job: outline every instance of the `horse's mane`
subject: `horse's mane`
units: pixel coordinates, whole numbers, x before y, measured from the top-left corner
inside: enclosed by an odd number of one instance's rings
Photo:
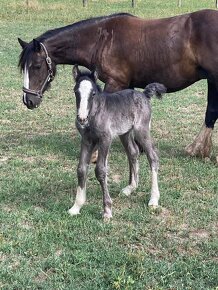
[[[35,39],[41,42],[58,34],[59,33],[73,29],[73,30],[82,27],[96,23],[105,20],[122,16],[130,16],[135,17],[131,14],[127,13],[116,13],[118,14],[113,14],[105,16],[101,16],[87,19],[62,27],[50,30],[49,30],[38,37]],[[33,52],[33,49],[32,40],[23,50],[20,55],[18,66],[22,70],[23,70],[26,62],[30,59]]]
[[[37,38],[36,39],[40,41],[42,41],[55,35],[60,32],[66,31],[68,30],[75,29],[96,23],[100,22],[100,21],[118,17],[123,16],[130,16],[134,17],[134,15],[127,13],[117,13],[115,14],[108,15],[106,16],[101,16],[87,19],[79,21],[69,25],[51,30],[47,31]]]

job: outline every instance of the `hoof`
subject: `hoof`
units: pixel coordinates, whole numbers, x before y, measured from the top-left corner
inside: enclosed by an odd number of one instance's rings
[[[111,221],[110,220],[112,217],[112,212],[111,208],[110,208],[106,206],[104,209],[103,216],[104,223],[105,222]]]
[[[133,189],[133,187],[129,185],[129,186],[126,187],[122,189],[120,193],[121,195],[130,196],[131,194],[135,189],[134,187]]]
[[[185,151],[188,155],[194,157],[194,156],[204,158],[209,158],[211,151],[211,147],[203,147],[203,144],[198,144],[200,143],[196,144],[195,142],[186,146]]]
[[[68,210],[68,213],[72,216],[80,214],[80,209],[75,207],[72,207],[72,208]]]
[[[110,221],[112,218],[112,214],[104,213],[103,216],[103,221],[106,223],[110,222]]]
[[[160,206],[156,205],[154,205],[156,206],[152,205],[148,207],[149,213],[154,214],[158,214],[162,212],[162,208]]]
[[[158,205],[158,199],[153,199],[155,198],[151,199],[150,198],[148,205],[150,207],[154,207],[152,208],[156,207],[157,209]]]
[[[159,208],[159,205],[148,205],[150,210],[157,210],[155,209]]]
[[[185,150],[188,155],[193,156],[204,158],[209,157],[211,152],[212,146],[212,130],[211,128],[207,128],[204,126],[203,126],[199,134],[192,143],[187,146],[186,146]]]

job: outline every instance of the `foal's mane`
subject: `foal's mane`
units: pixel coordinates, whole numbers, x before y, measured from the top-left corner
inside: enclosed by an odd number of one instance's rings
[[[80,21],[66,26],[50,30],[49,30],[41,35],[35,39],[41,42],[58,34],[63,32],[67,32],[71,30],[79,29],[79,28],[88,26],[93,24],[97,24],[102,21],[110,19],[124,16],[128,16],[135,17],[134,15],[127,13],[116,13],[118,14],[113,14],[105,16],[96,17],[83,20]],[[25,64],[29,62],[31,58],[33,51],[33,42],[31,41],[22,51],[20,55],[18,66],[21,70],[25,70],[24,69]]]
[[[79,82],[83,80],[91,80],[96,86],[99,93],[103,92],[102,91],[101,87],[100,86],[97,82],[93,77],[93,73],[87,70],[82,70],[84,71],[80,71],[80,74],[78,78],[77,82]]]

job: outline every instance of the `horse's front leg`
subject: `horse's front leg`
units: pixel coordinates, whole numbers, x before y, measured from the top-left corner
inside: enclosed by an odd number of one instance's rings
[[[205,122],[200,132],[192,143],[187,146],[185,150],[191,156],[196,156],[204,158],[210,156],[212,148],[212,131],[214,127],[215,123],[218,118],[218,91],[215,85],[215,84],[212,83],[208,81],[208,102],[205,119]]]
[[[100,143],[98,153],[98,157],[95,170],[96,177],[100,184],[103,192],[103,205],[104,209],[103,216],[104,220],[108,220],[108,219],[112,218],[112,202],[111,198],[109,194],[107,183],[107,157],[111,142],[111,139],[105,137],[103,141],[101,142]]]
[[[75,202],[73,206],[69,210],[69,214],[72,215],[76,215],[80,213],[81,208],[84,204],[86,200],[86,183],[88,170],[89,162],[90,164],[91,155],[95,146],[95,144],[94,143],[89,141],[82,138],[81,149],[79,162],[77,170],[78,185],[77,189]]]

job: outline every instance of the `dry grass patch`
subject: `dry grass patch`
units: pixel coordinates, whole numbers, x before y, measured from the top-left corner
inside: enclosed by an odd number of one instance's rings
[[[24,9],[29,10],[29,9],[33,11],[38,11],[43,10],[43,6],[40,4],[38,0],[23,0],[23,1],[18,3],[17,1],[11,1],[9,4],[10,8],[13,9],[17,10],[22,9]]]

